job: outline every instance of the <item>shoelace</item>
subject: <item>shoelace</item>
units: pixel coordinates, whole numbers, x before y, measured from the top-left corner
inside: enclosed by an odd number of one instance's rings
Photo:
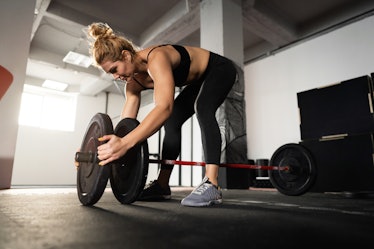
[[[198,188],[196,188],[193,192],[201,195],[202,194],[210,187],[209,184],[205,183],[201,184]]]

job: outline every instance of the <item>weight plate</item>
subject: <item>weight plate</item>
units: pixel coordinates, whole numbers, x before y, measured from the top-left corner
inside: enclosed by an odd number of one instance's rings
[[[80,162],[77,173],[77,186],[78,196],[81,203],[86,206],[94,205],[102,196],[107,184],[111,169],[109,166],[98,166],[99,161],[94,159],[94,162]],[[90,121],[81,145],[80,151],[83,152],[92,153],[96,159],[97,157],[97,147],[105,142],[98,142],[98,138],[108,134],[113,134],[113,127],[112,122],[109,116],[98,112]]]
[[[137,145],[131,149],[121,158],[115,161],[112,167],[110,178],[111,188],[117,200],[123,204],[129,204],[137,200],[144,187],[147,178],[149,161],[148,144],[146,139],[145,141]],[[114,131],[117,136],[123,137],[135,128],[139,123],[136,119],[126,118],[119,122]]]
[[[275,151],[270,161],[270,165],[275,166],[287,166],[291,168],[288,170],[269,170],[269,177],[272,184],[278,191],[286,195],[294,196],[301,195],[308,191],[314,183],[316,178],[316,168],[311,155],[308,150],[301,145],[297,144],[291,143],[282,146]]]

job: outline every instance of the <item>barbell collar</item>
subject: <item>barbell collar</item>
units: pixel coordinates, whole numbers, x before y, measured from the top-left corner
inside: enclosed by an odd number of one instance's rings
[[[90,151],[88,152],[76,152],[75,157],[75,161],[79,163],[93,163],[97,161],[96,153]]]

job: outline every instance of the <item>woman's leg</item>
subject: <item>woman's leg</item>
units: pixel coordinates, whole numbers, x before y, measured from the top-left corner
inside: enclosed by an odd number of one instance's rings
[[[206,164],[206,171],[205,176],[201,184],[189,195],[181,201],[181,205],[198,207],[203,206],[208,206],[222,203],[222,193],[218,187],[218,172],[221,155],[221,147],[222,141],[219,126],[215,115],[218,108],[224,101],[234,84],[237,73],[233,63],[229,60],[223,57],[211,53],[206,76],[201,88],[195,104],[195,109],[201,130],[202,142]]]
[[[226,98],[232,87],[235,82],[237,72],[232,62],[225,58],[212,54],[209,66],[209,70],[204,82],[201,87],[200,91],[195,104],[195,109],[198,121],[200,126],[202,138],[202,144],[205,157],[206,167],[206,177],[208,177],[210,182],[217,186],[218,184],[218,172],[221,154],[221,146],[222,142],[220,130],[215,115],[218,108]]]
[[[173,160],[177,159],[180,153],[181,149],[181,129],[184,122],[192,116],[195,112],[194,107],[195,101],[201,87],[201,83],[197,83],[190,85],[186,86],[176,98],[174,102],[173,111],[171,115],[168,119],[164,124],[165,134],[163,141],[162,150],[162,159],[166,159]],[[169,181],[172,171],[174,165],[167,165],[163,164],[165,165],[161,165],[161,170],[158,177],[158,182],[161,187],[165,188],[169,186]]]

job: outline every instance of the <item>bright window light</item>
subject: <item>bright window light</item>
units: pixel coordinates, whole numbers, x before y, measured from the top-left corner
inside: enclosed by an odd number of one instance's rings
[[[39,127],[41,122],[42,109],[43,103],[43,97],[44,96],[31,93],[23,92],[22,97],[21,107],[19,119],[19,124],[24,125]]]
[[[62,93],[54,91],[49,91],[42,88],[25,85],[22,97],[21,107],[19,119],[19,125],[31,126],[45,129],[65,131],[74,131],[77,94]]]

